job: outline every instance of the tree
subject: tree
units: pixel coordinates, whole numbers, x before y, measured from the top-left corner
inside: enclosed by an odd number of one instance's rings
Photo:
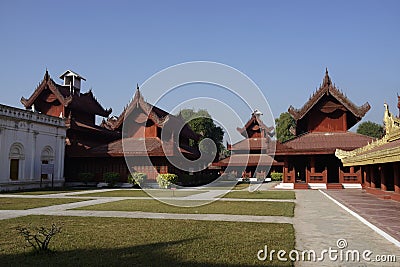
[[[296,126],[295,120],[292,117],[288,112],[284,112],[280,114],[279,118],[275,119],[277,137],[278,141],[282,143],[295,137],[295,136],[290,130]]]
[[[207,110],[203,109],[196,111],[193,109],[183,109],[180,113],[184,121],[188,123],[188,124],[194,132],[201,135],[200,141],[195,141],[191,140],[191,145],[198,146],[201,141],[205,138],[209,138],[213,140],[217,148],[217,159],[220,152],[224,150],[223,140],[224,132],[222,128],[216,125]],[[208,149],[200,147],[200,150],[207,152]]]
[[[384,128],[383,126],[376,123],[369,121],[367,121],[360,124],[359,125],[357,129],[357,133],[369,136],[375,138],[381,138],[384,134]]]

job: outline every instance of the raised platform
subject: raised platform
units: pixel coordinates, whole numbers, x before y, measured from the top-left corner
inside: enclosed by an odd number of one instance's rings
[[[365,190],[366,192],[377,196],[378,198],[388,200],[392,200],[399,201],[400,203],[400,193],[396,193],[392,191],[383,191],[379,188],[372,188],[367,187]]]
[[[320,189],[324,190],[325,189],[337,190],[342,189],[362,189],[362,188],[361,184],[356,184],[342,183],[344,184],[336,183],[287,183],[283,183],[283,182],[274,187],[277,189],[316,189],[316,190]]]

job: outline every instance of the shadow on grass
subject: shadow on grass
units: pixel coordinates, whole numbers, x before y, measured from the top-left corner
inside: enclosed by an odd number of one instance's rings
[[[36,253],[31,252],[9,255],[0,254],[0,262],[1,266],[209,266],[213,267],[224,266],[257,266],[266,264],[261,262],[257,265],[239,263],[241,256],[239,252],[234,259],[223,259],[201,258],[204,254],[199,246],[199,251],[188,251],[183,255],[176,255],[173,250],[180,246],[185,246],[185,243],[189,243],[199,238],[193,238],[183,240],[155,243],[130,247],[107,249],[79,249],[67,251],[60,251],[49,253]]]

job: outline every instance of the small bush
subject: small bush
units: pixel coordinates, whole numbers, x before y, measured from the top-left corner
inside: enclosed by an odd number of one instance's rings
[[[112,187],[118,182],[120,178],[120,174],[115,172],[108,172],[103,174],[103,178],[106,183],[108,183],[109,186]]]
[[[283,175],[283,173],[277,172],[272,172],[271,175],[271,180],[274,181],[282,181]]]
[[[135,172],[134,173],[130,173],[128,177],[128,183],[131,183],[133,185],[137,185],[141,186],[146,179],[147,179],[147,175],[145,173]]]
[[[90,180],[91,181],[92,181],[94,177],[94,174],[89,172],[78,173],[79,180],[85,183],[86,186]]]
[[[168,174],[158,174],[158,176],[156,178],[157,182],[161,189],[162,188],[167,188],[171,186],[172,184],[176,184],[176,183],[178,180],[178,176],[174,174],[170,174],[166,173]]]
[[[16,229],[21,236],[23,236],[27,243],[33,248],[35,252],[40,253],[44,252],[48,252],[50,251],[49,246],[49,244],[52,238],[57,234],[61,232],[61,226],[57,226],[57,225],[53,223],[51,227],[51,228],[40,227],[36,227],[34,231],[31,230],[26,227],[24,227],[18,226]]]

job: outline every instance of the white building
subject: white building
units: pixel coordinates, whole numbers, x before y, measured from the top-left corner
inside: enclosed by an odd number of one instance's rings
[[[64,119],[45,115],[0,104],[0,191],[23,189],[24,188],[31,188],[55,186],[62,186],[64,183],[63,172],[64,174],[64,157],[66,130]]]

